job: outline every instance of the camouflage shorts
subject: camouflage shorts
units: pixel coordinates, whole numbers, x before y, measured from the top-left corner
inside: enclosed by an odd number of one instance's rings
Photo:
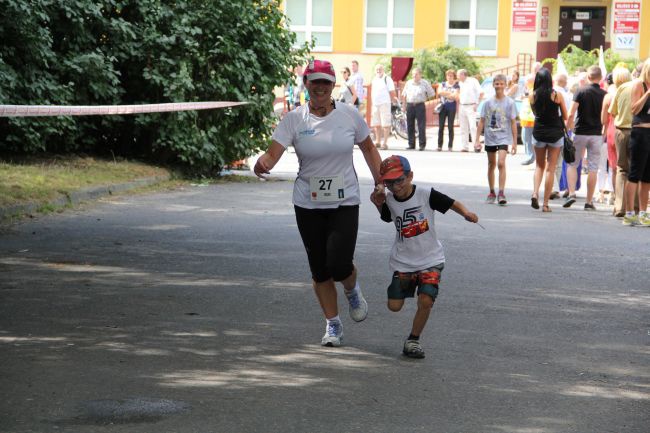
[[[444,262],[424,270],[415,272],[394,272],[391,283],[387,289],[388,299],[403,299],[414,296],[416,287],[418,294],[422,293],[427,294],[434,299],[438,296],[439,284],[441,277],[441,273],[444,268]]]

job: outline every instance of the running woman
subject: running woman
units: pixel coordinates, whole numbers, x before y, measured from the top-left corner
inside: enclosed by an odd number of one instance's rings
[[[285,115],[275,129],[269,149],[255,162],[254,173],[261,178],[271,171],[289,145],[293,145],[299,161],[299,171],[293,188],[293,201],[298,228],[307,253],[314,289],[326,320],[326,331],[320,343],[324,346],[341,346],[344,331],[338,311],[336,281],[341,283],[348,301],[350,315],[355,322],[363,321],[367,315],[368,307],[357,281],[357,270],[353,262],[358,228],[360,196],[359,185],[353,163],[353,151],[355,144],[361,149],[376,184],[379,184],[379,167],[381,158],[369,135],[369,129],[360,113],[353,106],[332,100],[332,93],[336,80],[334,68],[330,62],[322,60],[313,60],[304,72],[305,85],[310,95],[310,102]]]

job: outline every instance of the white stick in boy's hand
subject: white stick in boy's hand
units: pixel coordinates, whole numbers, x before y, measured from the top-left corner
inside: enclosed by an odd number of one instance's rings
[[[468,211],[464,216],[464,217],[468,222],[472,222],[478,224],[481,228],[485,230],[485,227],[481,225],[478,221],[478,217],[475,213],[471,212]]]

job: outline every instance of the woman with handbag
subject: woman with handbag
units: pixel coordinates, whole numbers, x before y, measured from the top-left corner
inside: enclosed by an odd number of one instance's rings
[[[535,76],[533,91],[528,98],[535,117],[533,129],[534,146],[536,167],[535,169],[533,193],[531,199],[531,206],[535,209],[539,209],[539,189],[545,173],[543,207],[542,212],[551,212],[549,201],[552,190],[555,171],[559,154],[564,143],[565,132],[564,127],[564,120],[566,120],[567,112],[563,97],[553,89],[553,83],[550,71],[542,67]]]
[[[355,87],[354,82],[350,81],[351,72],[349,68],[345,67],[341,72],[343,78],[343,82],[339,91],[339,95],[338,100],[349,105],[354,105],[358,110],[359,100]]]
[[[442,151],[445,125],[445,119],[448,124],[448,151],[452,151],[454,136],[454,122],[456,113],[458,93],[460,89],[457,79],[455,70],[451,69],[446,71],[446,81],[439,84],[438,94],[440,97],[440,102],[436,108],[439,116],[438,131],[438,151]]]

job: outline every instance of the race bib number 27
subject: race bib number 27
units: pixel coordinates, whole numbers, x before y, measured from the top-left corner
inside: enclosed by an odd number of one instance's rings
[[[327,202],[340,201],[345,198],[344,191],[343,176],[314,176],[310,178],[310,185],[311,201],[318,202]]]

